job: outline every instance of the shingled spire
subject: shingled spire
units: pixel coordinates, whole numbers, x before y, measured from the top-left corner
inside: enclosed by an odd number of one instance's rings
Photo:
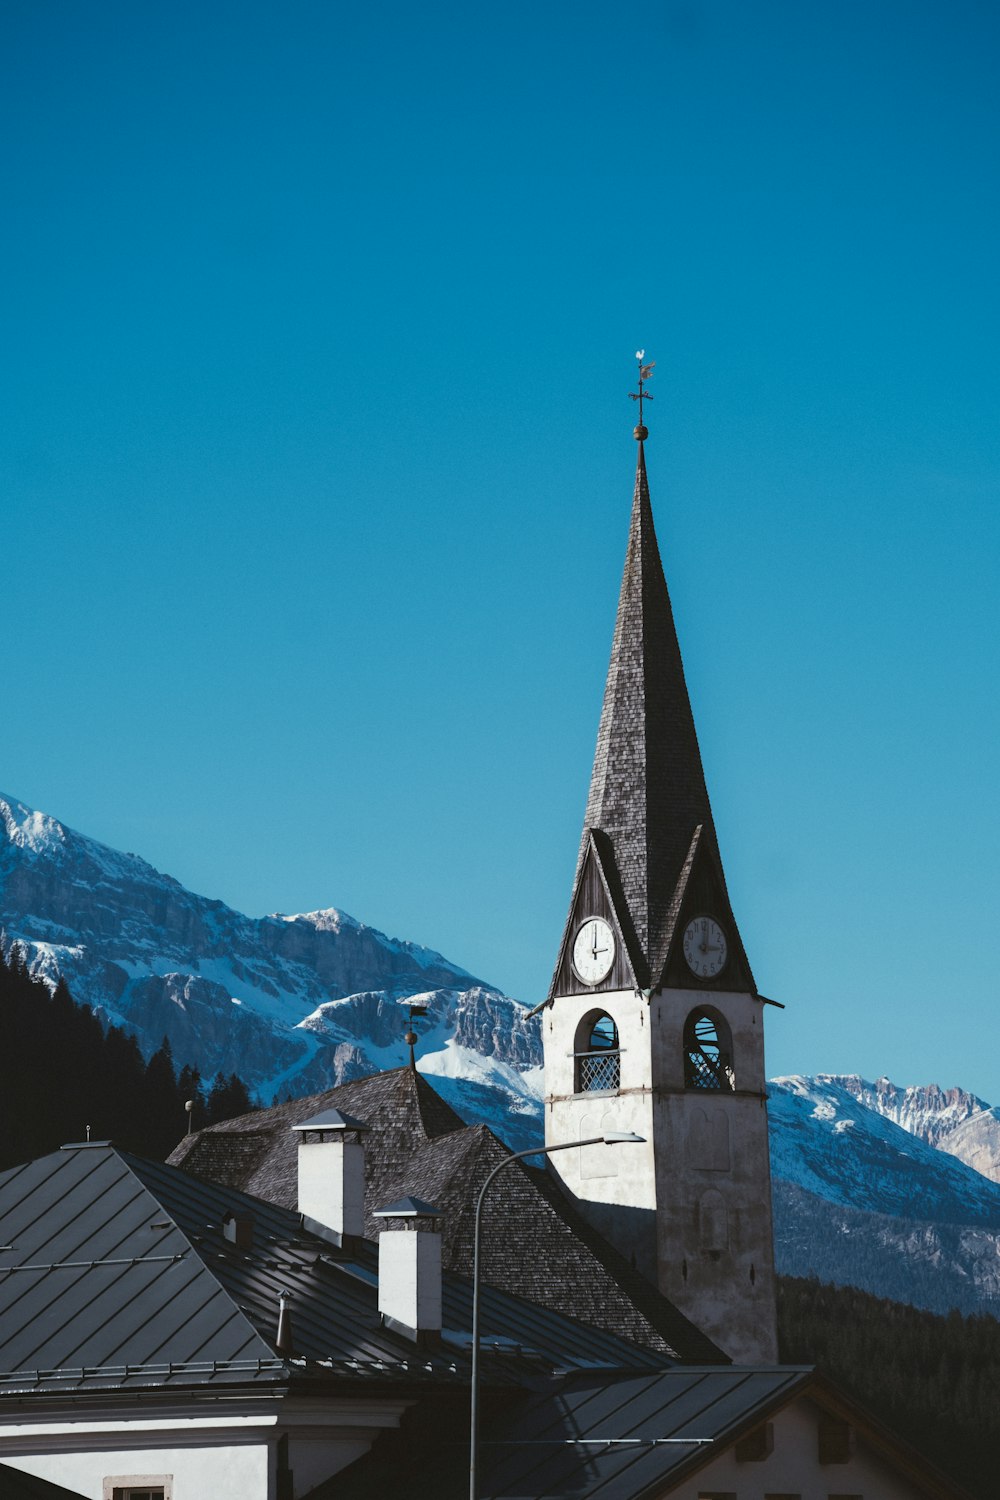
[[[570,915],[550,995],[576,990],[566,952],[577,920],[588,914],[577,909],[587,861],[598,858],[604,885],[629,956],[634,984],[645,990],[660,985],[695,862],[711,877],[719,901],[728,906],[712,815],[670,602],[654,528],[644,454],[645,427],[636,428],[639,447],[628,546]]]

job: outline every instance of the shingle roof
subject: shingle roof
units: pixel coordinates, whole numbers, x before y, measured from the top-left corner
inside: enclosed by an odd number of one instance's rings
[[[457,1277],[444,1278],[445,1334],[438,1349],[422,1349],[382,1324],[377,1307],[377,1247],[363,1243],[343,1252],[302,1228],[299,1214],[103,1145],[71,1147],[0,1175],[0,1243],[11,1248],[0,1251],[0,1394],[189,1384],[264,1383],[385,1375],[412,1380],[467,1378],[472,1287]],[[486,1378],[510,1382],[543,1368],[599,1365],[657,1368],[663,1360],[618,1338],[494,1289],[486,1289],[481,1305],[487,1345],[501,1344]],[[295,1360],[275,1353],[279,1292],[289,1291]],[[226,1238],[222,1224],[228,1213],[253,1220],[252,1246],[235,1245]]]
[[[169,1159],[195,1175],[250,1192],[292,1209],[297,1199],[297,1139],[292,1126],[326,1108],[345,1109],[373,1126],[366,1136],[366,1235],[374,1240],[382,1226],[373,1211],[407,1196],[419,1196],[443,1210],[443,1260],[448,1271],[471,1275],[475,1201],[486,1175],[511,1153],[486,1126],[465,1126],[417,1072],[402,1068],[226,1122],[184,1139]],[[725,1359],[714,1345],[592,1228],[558,1188],[552,1175],[515,1163],[498,1177],[483,1210],[483,1277],[489,1284],[625,1337],[664,1356],[704,1362]]]
[[[569,921],[573,918],[576,890],[593,831],[599,839],[602,863],[640,988],[657,987],[666,965],[680,904],[677,889],[696,828],[700,826],[721,880],[722,874],[712,814],[670,601],[655,534],[642,442],[640,441],[629,537]],[[565,936],[549,997],[557,993]]]

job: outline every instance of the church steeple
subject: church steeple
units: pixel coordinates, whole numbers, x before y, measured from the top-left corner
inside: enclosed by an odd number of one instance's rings
[[[566,947],[579,918],[580,888],[589,858],[597,858],[629,960],[634,984],[645,991],[663,984],[695,862],[715,887],[712,905],[721,905],[735,940],[732,960],[752,990],[753,983],[731,914],[672,611],[655,532],[644,454],[645,426],[637,426],[638,456],[628,544],[571,908],[550,995],[575,988]]]
[[[735,1360],[774,1361],[777,1347],[762,1007],[730,906],[674,622],[654,528],[646,470],[642,410],[649,373],[640,353],[638,456],[629,536],[610,661],[571,904],[542,1024],[546,1142],[558,1145],[630,1129],[646,1142],[623,1162],[606,1146],[559,1152],[550,1163],[590,1223]]]

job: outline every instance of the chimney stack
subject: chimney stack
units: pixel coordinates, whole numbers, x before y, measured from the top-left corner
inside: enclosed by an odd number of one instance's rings
[[[388,1222],[379,1237],[378,1284],[378,1309],[384,1320],[398,1331],[419,1340],[440,1335],[442,1324],[442,1264],[440,1222],[442,1211],[418,1198],[408,1197],[375,1211],[375,1217]]]
[[[299,1136],[298,1157],[298,1207],[306,1228],[329,1237],[331,1233],[341,1245],[347,1239],[363,1236],[365,1180],[363,1133],[369,1129],[366,1124],[341,1111],[330,1109],[292,1127]]]

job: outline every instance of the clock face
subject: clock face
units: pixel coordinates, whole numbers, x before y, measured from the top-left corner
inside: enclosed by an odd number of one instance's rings
[[[615,955],[615,941],[613,933],[607,922],[598,917],[591,917],[582,924],[575,939],[573,949],[573,966],[578,976],[585,984],[596,985],[606,978],[613,966]]]
[[[727,942],[722,928],[712,917],[698,916],[691,920],[685,928],[683,939],[683,950],[686,961],[694,974],[700,978],[714,978],[722,971],[727,959]]]

